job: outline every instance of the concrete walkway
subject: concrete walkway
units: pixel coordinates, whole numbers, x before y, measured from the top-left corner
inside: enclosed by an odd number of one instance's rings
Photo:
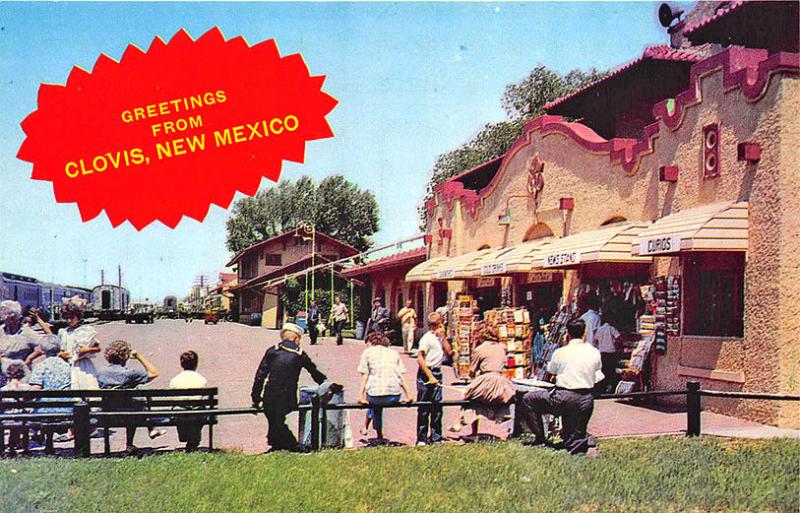
[[[97,325],[98,336],[103,346],[117,339],[124,339],[149,358],[161,370],[161,376],[149,386],[166,388],[170,378],[180,371],[178,357],[184,350],[193,349],[200,354],[199,372],[208,378],[209,384],[219,388],[220,408],[250,407],[250,392],[255,371],[266,349],[280,340],[276,331],[224,322],[217,325],[205,325],[201,322],[186,323],[181,320],[157,320],[153,325],[127,325],[119,322]],[[685,432],[686,416],[683,412],[645,407],[611,400],[597,401],[589,431],[598,436],[645,436]],[[320,369],[331,379],[344,385],[346,402],[356,402],[360,377],[356,370],[364,346],[362,341],[348,340],[341,346],[336,346],[333,338],[323,337],[317,346],[309,346],[306,338],[303,345]],[[215,447],[247,453],[260,453],[266,450],[266,421],[260,414],[222,417],[215,431]],[[784,430],[714,413],[704,412],[702,416],[703,433],[724,436],[767,437],[800,437],[800,431]],[[416,412],[412,410],[385,411],[385,436],[401,445],[415,443]],[[144,429],[139,429],[135,444],[159,450],[180,447],[174,429],[168,429],[167,435],[151,441]],[[369,443],[374,431],[365,437],[358,433],[364,421],[364,410],[349,413],[355,446],[361,446]],[[499,425],[483,422],[480,428],[480,433],[505,438],[510,423]],[[404,355],[407,381],[411,390],[415,393],[416,360]],[[455,440],[459,436],[448,432],[446,428],[457,420],[458,408],[445,408],[445,435]],[[124,449],[124,435],[121,429],[112,439],[112,449],[118,451]],[[445,390],[445,399],[459,399],[458,391]],[[102,452],[102,440],[94,440],[93,453]],[[452,383],[454,376],[451,369],[445,368],[446,383]],[[290,426],[297,427],[296,413],[290,416]],[[310,377],[303,372],[300,383],[310,383]],[[96,360],[97,367],[105,366],[101,353]]]

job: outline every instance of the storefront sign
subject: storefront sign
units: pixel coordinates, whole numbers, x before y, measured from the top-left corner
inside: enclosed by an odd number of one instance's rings
[[[490,288],[496,286],[496,279],[494,278],[479,278],[478,280],[477,278],[476,288]]]
[[[548,283],[554,280],[556,273],[554,272],[534,272],[530,273],[527,273],[525,279],[524,283],[528,284],[543,283]]]
[[[440,270],[437,274],[437,279],[451,279],[454,277],[455,271],[451,269],[447,270]]]
[[[672,253],[680,250],[681,240],[680,235],[663,235],[659,236],[640,239],[639,255],[649,255],[663,253]]]
[[[544,257],[544,267],[555,267],[573,265],[580,263],[580,251],[571,251],[569,252],[564,252],[549,254]]]
[[[496,263],[492,264],[486,264],[481,267],[481,276],[488,276],[502,274],[506,273],[506,267],[505,263]]]

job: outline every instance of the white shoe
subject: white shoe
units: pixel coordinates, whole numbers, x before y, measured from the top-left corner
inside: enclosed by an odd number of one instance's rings
[[[366,427],[362,427],[360,430],[360,434],[363,436],[367,436],[368,434],[368,430]]]
[[[426,442],[422,441],[418,441],[417,443],[416,441],[416,446],[426,446],[427,444]]]
[[[154,439],[158,437],[162,436],[166,434],[166,430],[162,429],[155,429],[148,432],[151,439]]]

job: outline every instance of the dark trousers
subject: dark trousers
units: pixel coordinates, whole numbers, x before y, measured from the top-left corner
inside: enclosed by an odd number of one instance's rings
[[[605,391],[610,389],[611,393],[613,393],[618,382],[616,371],[618,360],[617,353],[601,353],[602,371],[604,375],[604,380],[599,383],[598,386],[600,393],[604,393]]]
[[[567,450],[571,453],[577,453],[586,452],[589,447],[595,446],[594,438],[587,433],[587,427],[593,411],[594,399],[590,390],[575,391],[556,388],[549,390],[537,390],[526,393],[521,400],[517,402],[516,416],[520,418],[519,426],[522,433],[533,433],[535,443],[544,443],[545,439],[542,415],[546,413],[562,416],[562,436]]]
[[[342,333],[346,320],[334,320],[334,330],[336,338],[336,345],[343,345],[343,337]]]
[[[310,339],[310,344],[314,346],[317,342],[318,334],[317,322],[310,322],[308,325],[308,331]]]
[[[267,437],[271,450],[275,451],[280,450],[286,450],[293,451],[297,449],[298,443],[296,438],[286,423],[286,415],[291,412],[282,404],[274,404],[266,403],[264,406],[264,412],[268,422],[268,432]]]
[[[417,430],[417,442],[440,442],[442,439],[442,424],[443,410],[441,405],[442,397],[442,387],[437,385],[426,384],[427,376],[420,370],[417,375],[417,401],[429,401],[434,403],[432,407],[422,406],[418,407]],[[432,374],[437,380],[442,381],[442,374],[441,369],[431,369]],[[429,422],[430,420],[430,437],[428,437]]]
[[[177,426],[179,441],[186,444],[186,450],[191,451],[196,450],[199,446],[201,439],[202,424],[187,423],[185,424],[181,424]]]

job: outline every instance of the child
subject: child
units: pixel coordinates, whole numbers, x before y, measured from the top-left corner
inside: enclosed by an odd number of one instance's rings
[[[205,388],[208,380],[196,371],[198,364],[198,356],[195,351],[189,350],[180,355],[180,363],[183,370],[170,380],[169,388],[174,389],[184,389]],[[202,426],[189,421],[178,426],[177,429],[180,441],[186,444],[185,449],[188,452],[195,451],[199,446],[201,435]]]
[[[5,375],[8,381],[0,390],[4,392],[13,391],[22,391],[31,390],[31,386],[21,381],[26,375],[24,363],[15,362],[8,365]],[[13,457],[16,453],[15,449],[21,449],[24,454],[28,453],[29,441],[29,431],[27,427],[10,427],[9,442],[7,448],[7,456]],[[28,413],[24,409],[6,409],[5,412],[10,414],[19,413]],[[17,399],[4,399],[5,402],[12,403]]]
[[[417,401],[429,401],[434,403],[433,408],[423,407],[418,408],[417,431],[417,445],[425,445],[442,441],[442,407],[439,403],[442,399],[442,390],[441,386],[442,374],[441,367],[445,354],[449,355],[451,351],[450,345],[444,337],[444,328],[442,322],[442,316],[436,312],[431,312],[427,319],[429,331],[420,339],[417,359],[419,367],[417,378]],[[430,437],[428,437],[429,419],[430,421]]]

